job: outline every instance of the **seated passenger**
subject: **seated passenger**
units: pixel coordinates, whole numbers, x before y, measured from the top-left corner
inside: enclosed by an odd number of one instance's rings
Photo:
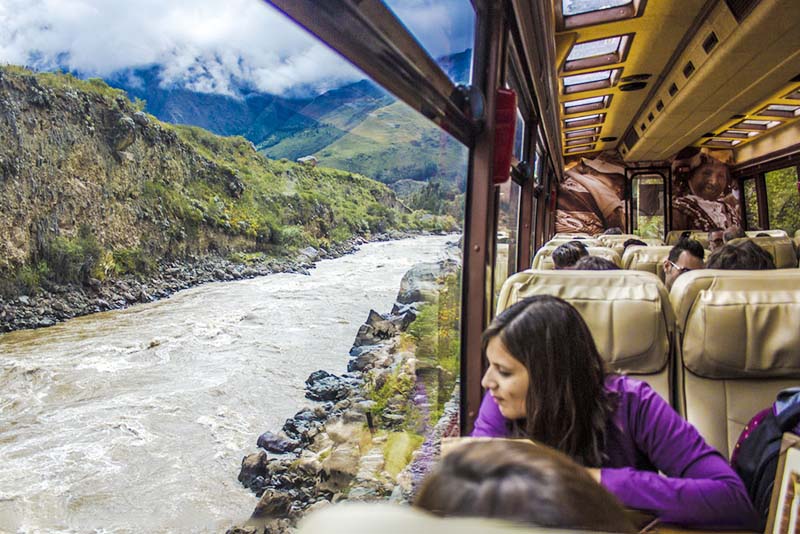
[[[577,261],[581,258],[588,255],[588,251],[585,245],[578,241],[571,241],[558,246],[553,252],[551,256],[556,270],[569,269],[573,269]]]
[[[723,236],[724,243],[728,243],[730,241],[734,239],[740,238],[747,237],[746,233],[742,228],[737,226],[733,226],[728,228],[724,231]]]
[[[681,274],[697,269],[702,269],[704,266],[703,261],[705,252],[702,246],[699,242],[694,240],[681,238],[675,246],[670,251],[668,257],[664,262],[665,284],[668,290],[671,289],[674,282]]]
[[[623,233],[622,229],[619,227],[610,227],[603,231],[601,235],[622,235]]]
[[[426,478],[415,499],[414,505],[443,517],[453,516],[484,517],[508,520],[541,527],[606,531],[611,532],[636,532],[618,500],[594,480],[587,471],[557,451],[525,441],[496,440],[462,445],[441,460]]]
[[[770,253],[751,241],[747,240],[736,244],[727,244],[710,255],[707,266],[710,269],[741,270],[761,270],[776,269],[774,261]]]
[[[623,251],[627,249],[628,247],[633,245],[642,246],[647,246],[647,243],[638,239],[633,238],[626,240],[623,244]]]
[[[613,262],[607,259],[597,256],[585,256],[578,261],[574,266],[574,270],[594,270],[598,271],[603,270],[619,270],[620,268]]]
[[[519,301],[497,316],[483,334],[483,346],[489,365],[481,383],[488,391],[482,402],[472,436],[525,437],[560,450],[582,465],[627,507],[654,513],[664,522],[704,528],[750,528],[758,524],[758,519],[741,481],[721,454],[707,444],[696,429],[682,418],[645,383],[620,375],[607,373],[588,327],[575,308],[557,297],[539,295]]]
[[[709,250],[712,252],[719,248],[725,243],[724,236],[724,229],[718,228],[712,228],[708,233]]]

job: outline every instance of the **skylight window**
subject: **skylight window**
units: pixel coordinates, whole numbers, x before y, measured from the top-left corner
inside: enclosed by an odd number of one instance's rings
[[[562,0],[556,4],[558,31],[631,18],[641,15],[646,0]]]
[[[562,12],[564,16],[571,16],[608,9],[616,7],[631,5],[633,4],[632,0],[562,0]]]
[[[621,35],[598,40],[584,42],[575,44],[568,55],[564,68],[565,71],[571,71],[584,69],[619,63],[625,60],[629,47],[631,35]]]
[[[611,95],[606,95],[604,96],[591,97],[565,102],[563,103],[564,115],[603,109],[608,107],[611,97]]]
[[[568,94],[578,92],[597,89],[608,88],[615,84],[618,78],[621,69],[610,69],[582,74],[569,76],[563,78],[564,92]]]
[[[595,146],[594,144],[584,146],[567,148],[566,151],[567,154],[573,153],[582,152],[593,150]]]
[[[759,135],[759,132],[755,131],[735,130],[726,130],[719,135],[722,137],[739,138],[744,139],[753,137]]]
[[[747,119],[742,121],[741,121],[734,126],[737,128],[752,130],[765,130],[770,129],[782,123],[779,121],[771,121],[763,120]]]
[[[594,127],[596,128],[586,128],[578,130],[574,130],[566,132],[565,135],[567,139],[573,139],[594,136],[599,134],[600,128]]]
[[[570,128],[583,126],[587,126],[603,122],[605,114],[593,114],[564,120],[565,128]]]
[[[793,118],[800,115],[800,105],[771,104],[757,113],[757,115],[766,116],[772,116],[788,118]]]
[[[597,135],[592,137],[567,140],[565,144],[567,147],[571,147],[575,146],[584,145],[588,143],[595,143],[598,139]]]
[[[716,138],[712,138],[703,143],[705,145],[715,147],[723,147],[730,148],[739,144],[743,141],[739,139],[733,140]]]
[[[795,90],[787,95],[786,94],[783,98],[787,99],[796,100],[800,100],[800,89],[795,89]]]

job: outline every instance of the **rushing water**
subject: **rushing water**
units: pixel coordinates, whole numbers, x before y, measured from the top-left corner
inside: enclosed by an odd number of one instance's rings
[[[276,429],[306,403],[302,382],[315,369],[343,372],[356,331],[372,307],[381,312],[390,310],[403,273],[416,262],[439,259],[447,237],[425,237],[366,245],[356,254],[319,263],[310,276],[283,274],[243,281],[210,284],[182,292],[164,301],[77,319],[46,329],[0,335],[0,532],[218,532],[247,518],[255,505],[255,497],[235,480],[242,456],[255,450],[256,436],[265,429]]]

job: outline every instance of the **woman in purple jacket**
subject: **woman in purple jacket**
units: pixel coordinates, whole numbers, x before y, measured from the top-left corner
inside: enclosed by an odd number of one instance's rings
[[[620,375],[607,373],[588,328],[578,312],[568,303],[555,297],[542,295],[522,300],[498,315],[483,335],[483,346],[489,365],[481,383],[488,391],[483,400],[472,435],[477,436],[529,438],[564,452],[589,470],[590,474],[629,507],[654,513],[664,522],[702,528],[756,528],[758,520],[743,484],[722,455],[707,444],[694,427],[684,420],[646,384]]]

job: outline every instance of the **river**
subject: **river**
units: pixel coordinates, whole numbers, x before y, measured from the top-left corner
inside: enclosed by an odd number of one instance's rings
[[[450,237],[433,236],[364,245],[356,254],[318,263],[311,275],[279,274],[250,280],[209,284],[178,293],[167,300],[75,319],[50,328],[0,335],[0,532],[220,532],[249,518],[257,499],[236,480],[242,456],[255,450],[255,438],[266,429],[278,430],[286,419],[307,404],[302,384],[310,372],[319,369],[343,373],[354,336],[370,310],[390,311],[403,274],[416,262],[439,260]]]

